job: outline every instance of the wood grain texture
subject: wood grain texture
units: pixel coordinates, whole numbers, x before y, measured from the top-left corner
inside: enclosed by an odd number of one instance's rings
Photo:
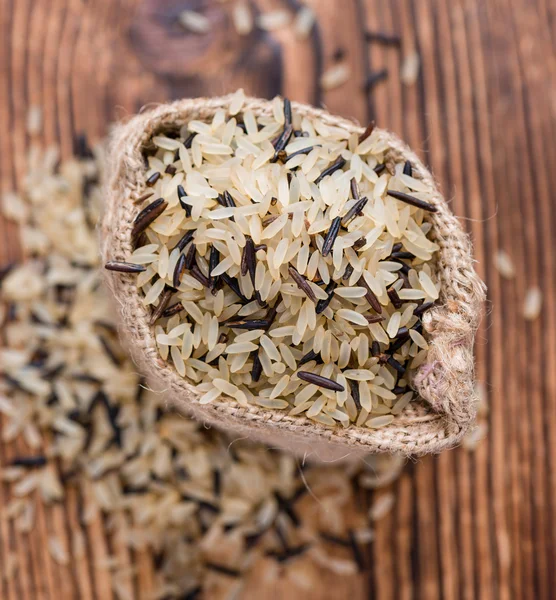
[[[401,135],[427,162],[473,238],[478,270],[489,286],[489,312],[477,341],[478,378],[487,384],[490,405],[489,436],[473,454],[461,449],[409,465],[393,489],[398,499],[394,511],[378,524],[369,573],[339,582],[329,575],[316,572],[311,598],[365,598],[406,600],[545,599],[554,598],[556,549],[556,257],[554,246],[556,170],[556,5],[548,0],[309,0],[319,19],[308,40],[299,42],[289,29],[270,32],[256,31],[242,39],[231,29],[231,2],[172,0],[0,0],[0,117],[1,191],[12,189],[24,174],[29,137],[24,126],[29,106],[42,106],[46,119],[40,143],[58,145],[65,156],[71,153],[73,133],[85,130],[94,141],[105,135],[109,123],[150,103],[183,96],[221,94],[242,85],[248,93],[268,97],[280,92],[293,99],[325,105],[330,111],[365,122],[371,119]],[[117,554],[124,564],[138,564],[138,578],[126,585],[139,598],[147,598],[155,576],[149,555],[132,555],[108,534],[109,525],[99,517],[85,527],[79,518],[86,500],[72,489],[62,504],[39,508],[36,528],[31,535],[20,535],[0,513],[0,597],[7,600],[112,599],[110,572],[96,567],[109,554]],[[45,550],[48,537],[55,531],[70,547],[76,530],[85,534],[85,554],[68,568],[56,565]],[[343,87],[323,93],[318,83],[322,72],[333,64],[337,49],[344,53],[353,75]],[[214,27],[209,36],[188,35],[174,23],[179,10],[202,7]],[[543,319],[528,324],[521,316],[524,294],[531,284],[542,287],[546,312]],[[245,598],[302,598],[285,580],[272,589],[254,578]],[[501,280],[491,261],[497,248],[504,248],[513,257],[519,277],[512,281]],[[400,84],[402,58],[415,50],[421,55],[421,75],[413,87]],[[15,228],[0,221],[0,255],[2,264],[18,257]],[[365,29],[400,33],[402,50],[364,42]],[[278,7],[296,11],[298,0],[252,0],[254,13]],[[362,90],[366,75],[386,66],[390,76],[369,95]],[[24,443],[0,444],[0,464],[24,449]],[[2,577],[8,554],[19,557],[20,569],[12,579]],[[8,501],[7,486],[0,489],[0,512]]]

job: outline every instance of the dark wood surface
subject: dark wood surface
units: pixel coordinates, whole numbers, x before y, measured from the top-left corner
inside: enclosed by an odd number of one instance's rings
[[[556,4],[550,0],[311,0],[319,19],[308,41],[298,41],[289,29],[238,37],[231,26],[229,12],[233,2],[204,2],[213,30],[207,37],[186,33],[175,24],[176,13],[202,4],[183,0],[0,0],[0,184],[3,191],[13,188],[24,174],[28,139],[24,125],[29,106],[41,106],[46,116],[42,143],[59,145],[64,155],[70,154],[73,133],[84,130],[96,141],[106,133],[108,124],[148,103],[184,96],[219,94],[243,86],[248,93],[269,97],[279,92],[297,100],[325,105],[330,111],[366,123],[371,118],[402,136],[430,164],[453,208],[473,237],[478,269],[489,285],[489,312],[477,340],[478,378],[487,385],[490,405],[489,436],[474,453],[459,449],[409,465],[393,489],[398,499],[394,511],[378,524],[370,574],[334,583],[332,577],[317,575],[310,598],[443,599],[550,599],[556,595],[556,278],[554,249],[556,157]],[[100,520],[87,527],[88,553],[70,568],[56,566],[46,552],[46,539],[53,530],[67,536],[77,526],[77,498],[71,493],[63,504],[40,509],[36,531],[20,536],[0,514],[0,577],[7,553],[15,552],[22,562],[18,574],[8,583],[0,578],[0,597],[9,600],[111,599],[109,572],[94,567],[111,545]],[[339,48],[344,50],[352,75],[343,87],[324,93],[317,82]],[[521,316],[525,289],[538,283],[544,292],[544,318],[528,324]],[[399,76],[402,58],[415,49],[421,56],[421,74],[415,86],[402,86]],[[364,42],[365,29],[397,32],[403,39],[402,51]],[[491,260],[498,247],[508,251],[516,264],[517,279],[501,280]],[[247,598],[297,598],[286,582],[270,589],[253,580]],[[18,257],[14,226],[0,223],[1,262]],[[148,556],[133,557],[140,571],[137,597],[147,598],[153,574]],[[366,75],[386,66],[390,76],[369,95],[362,90]],[[298,0],[256,0],[253,10],[296,9]],[[0,463],[17,451],[18,443],[0,447]],[[8,500],[5,486],[0,497],[0,512]],[[109,548],[130,562],[125,550]]]

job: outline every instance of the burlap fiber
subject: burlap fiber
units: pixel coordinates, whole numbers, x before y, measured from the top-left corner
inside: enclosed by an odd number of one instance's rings
[[[199,405],[197,391],[159,356],[147,309],[142,304],[133,275],[106,272],[106,279],[119,307],[122,334],[139,368],[147,377],[152,388],[165,394],[168,402],[201,421],[233,433],[325,461],[356,457],[368,452],[384,452],[420,455],[439,452],[457,444],[476,416],[476,398],[474,392],[473,340],[482,314],[485,286],[474,271],[469,240],[438,190],[431,174],[412,151],[394,135],[384,130],[376,130],[390,147],[386,162],[411,161],[414,174],[430,187],[439,212],[430,214],[434,239],[440,246],[437,267],[442,289],[439,305],[426,313],[423,320],[430,344],[428,359],[417,371],[413,384],[420,398],[409,406],[390,426],[375,430],[352,426],[348,428],[328,428],[301,416],[289,416],[282,411],[256,407],[242,408],[232,401],[217,400],[207,405]],[[133,250],[131,240],[132,223],[141,208],[133,202],[145,191],[143,154],[153,135],[165,130],[178,128],[192,119],[211,119],[216,110],[229,104],[228,97],[186,99],[149,109],[114,129],[109,148],[105,186],[105,212],[101,226],[101,251],[103,260],[127,260]],[[293,102],[293,111],[357,133],[364,131],[357,124],[313,107]],[[248,98],[245,105],[257,114],[271,114],[270,101]]]

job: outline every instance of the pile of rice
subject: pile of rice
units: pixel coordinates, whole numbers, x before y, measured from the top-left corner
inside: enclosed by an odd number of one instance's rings
[[[237,598],[249,574],[256,572],[271,583],[279,577],[310,591],[316,567],[325,567],[342,576],[365,568],[368,544],[372,539],[371,524],[392,506],[392,495],[371,504],[362,490],[389,484],[400,472],[401,459],[389,456],[368,457],[370,469],[311,466],[297,463],[292,456],[242,441],[235,441],[164,409],[162,397],[148,390],[118,342],[113,311],[101,282],[95,227],[100,206],[99,179],[100,154],[94,155],[84,143],[79,143],[80,157],[60,163],[56,151],[32,152],[20,194],[4,198],[4,213],[19,223],[26,262],[2,271],[0,294],[2,345],[0,352],[0,411],[4,443],[22,438],[30,453],[11,457],[1,474],[13,498],[3,512],[22,533],[34,529],[36,501],[55,502],[63,499],[69,486],[85,499],[81,519],[86,526],[104,514],[113,537],[132,550],[150,550],[156,574],[151,598]],[[225,319],[235,316],[242,306],[228,289],[220,295],[205,294],[188,276],[180,285],[183,303],[194,302],[207,314],[211,314],[217,297],[224,300]],[[223,255],[237,227],[250,217],[238,214],[235,222],[211,220],[199,215],[194,223],[207,239],[215,239]],[[65,566],[84,554],[84,542],[80,529],[49,540],[48,548],[54,560]],[[132,598],[136,567],[123,568],[115,556],[94,568],[111,568],[115,595],[121,600]],[[303,298],[284,282],[279,283],[285,309],[278,312],[277,324],[289,326],[283,318],[293,305],[303,306]],[[259,260],[272,274],[278,239],[264,237],[268,250]],[[158,243],[144,264],[162,270],[165,244]],[[160,335],[175,337],[168,328],[187,327],[184,310],[170,323],[165,317]],[[146,233],[156,237],[177,209],[175,204]],[[12,574],[17,567],[15,554],[4,558]],[[202,245],[199,237],[197,265],[204,271]],[[339,295],[330,305],[332,311],[345,301]],[[355,508],[355,494],[368,502]],[[209,231],[225,233],[223,237],[208,238]],[[152,288],[151,281],[142,283],[147,294]],[[269,302],[266,283],[259,287]],[[224,326],[235,344],[233,329]],[[258,311],[238,317],[256,318]],[[202,202],[213,208],[210,195]],[[268,211],[283,211],[281,203]],[[355,311],[366,307],[356,300]],[[229,374],[232,381],[244,371]],[[315,362],[305,368],[318,371]],[[261,387],[270,387],[271,375]]]
[[[152,307],[152,321],[160,355],[201,392],[200,403],[209,403],[222,396],[243,406],[255,405],[305,417],[327,426],[378,428],[388,425],[415,397],[410,387],[412,372],[426,360],[428,348],[420,317],[440,296],[432,259],[439,246],[430,239],[431,225],[425,216],[435,210],[428,187],[413,175],[411,163],[392,164],[386,160],[387,145],[370,127],[360,136],[318,120],[296,115],[287,99],[274,98],[272,114],[263,117],[243,108],[243,90],[231,97],[229,108],[217,110],[211,122],[191,121],[180,130],[154,136],[146,155],[145,192],[138,200],[140,210],[133,227],[135,250],[122,262],[108,262],[107,268],[135,277],[146,307]]]

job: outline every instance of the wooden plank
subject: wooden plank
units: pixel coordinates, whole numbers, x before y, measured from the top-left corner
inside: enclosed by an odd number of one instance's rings
[[[312,597],[400,599],[551,598],[555,587],[556,531],[556,323],[556,271],[552,237],[556,219],[553,201],[556,121],[554,102],[556,30],[552,4],[546,0],[390,0],[309,1],[319,19],[308,40],[299,41],[289,29],[238,37],[231,28],[231,3],[211,3],[206,10],[215,28],[208,39],[177,33],[174,25],[159,14],[177,14],[187,3],[177,1],[103,0],[88,3],[77,0],[7,0],[0,4],[0,113],[1,191],[9,191],[24,174],[29,137],[24,126],[29,106],[42,106],[46,125],[38,140],[44,145],[57,144],[65,157],[71,153],[73,133],[84,130],[95,140],[104,136],[109,122],[138,110],[144,104],[181,96],[224,93],[243,85],[247,92],[267,96],[281,92],[293,99],[325,104],[331,111],[366,122],[371,118],[401,135],[429,164],[472,237],[479,271],[489,284],[490,311],[477,340],[478,376],[487,386],[491,408],[489,437],[473,455],[462,449],[411,465],[393,488],[398,501],[391,514],[377,525],[370,574],[339,583],[331,576],[316,572]],[[84,526],[80,521],[83,500],[71,491],[62,505],[38,508],[37,528],[30,536],[18,533],[11,522],[0,518],[0,570],[11,552],[19,558],[20,568],[13,580],[0,579],[0,597],[10,599],[111,598],[111,572],[95,567],[113,550],[127,563],[139,565],[139,583],[127,585],[137,597],[146,598],[155,576],[148,554],[132,555],[112,539],[101,516]],[[86,553],[70,570],[55,564],[45,550],[49,535],[58,534],[68,545],[77,527],[86,535]],[[346,86],[323,93],[317,84],[323,71],[333,64],[336,49],[341,48],[353,74]],[[308,595],[284,580],[267,584],[254,578],[243,597],[292,598]],[[526,287],[540,284],[548,311],[544,320],[528,324],[520,316]],[[19,256],[14,226],[0,219],[0,260],[2,264]],[[421,56],[421,74],[415,86],[404,86],[398,81],[403,58],[415,49]],[[500,279],[491,258],[498,247],[512,254],[519,277],[514,282]],[[401,34],[402,50],[363,42],[364,29]],[[256,0],[253,10],[298,9],[298,0]],[[362,90],[366,76],[385,67],[390,76],[369,95]],[[3,464],[23,448],[20,442],[0,443],[0,458]],[[9,502],[8,487],[2,484],[0,513]]]

